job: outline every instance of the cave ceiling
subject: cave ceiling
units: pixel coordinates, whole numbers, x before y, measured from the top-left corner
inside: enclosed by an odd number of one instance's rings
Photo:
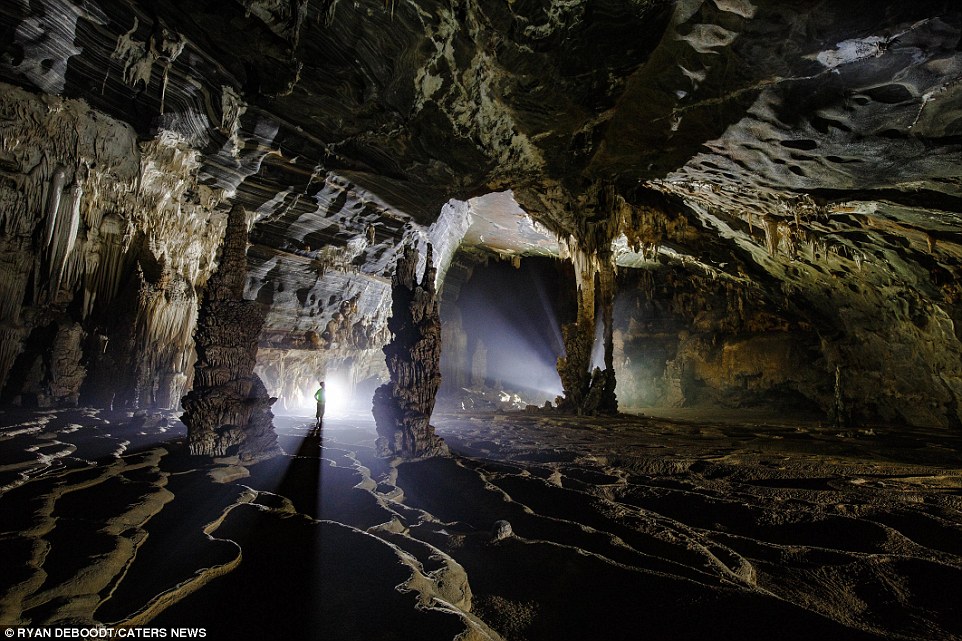
[[[0,7],[3,41],[0,80],[33,92],[75,99],[132,127],[141,141],[172,135],[199,153],[198,185],[215,194],[222,211],[239,202],[252,214],[250,295],[274,305],[267,325],[308,331],[331,312],[304,313],[305,298],[361,296],[372,311],[384,302],[369,283],[385,281],[400,238],[424,229],[447,261],[460,241],[503,255],[559,253],[558,239],[583,234],[603,215],[599,194],[608,189],[622,202],[657,215],[639,241],[613,231],[613,250],[619,265],[641,267],[672,260],[734,282],[752,282],[785,296],[786,305],[817,307],[833,297],[830,291],[791,300],[811,284],[851,274],[878,288],[898,282],[924,305],[956,301],[962,219],[962,11],[956,2],[773,2],[742,0],[471,0],[461,1],[167,0],[20,0]],[[860,294],[883,302],[891,293]]]

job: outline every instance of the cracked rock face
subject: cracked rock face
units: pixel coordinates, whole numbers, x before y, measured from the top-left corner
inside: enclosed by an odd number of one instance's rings
[[[193,334],[201,290],[214,269],[226,214],[234,204],[246,207],[251,244],[244,296],[268,307],[256,367],[271,395],[292,409],[317,377],[338,372],[354,384],[388,377],[379,352],[387,340],[391,274],[404,242],[431,242],[437,252],[439,288],[459,245],[502,257],[565,255],[569,246],[618,271],[609,354],[621,404],[755,403],[799,398],[826,414],[843,405],[852,420],[954,426],[962,423],[962,286],[960,280],[962,209],[962,10],[953,2],[796,4],[761,0],[457,2],[178,2],[40,0],[0,7],[0,222],[0,378],[4,402],[171,407],[193,382]],[[662,356],[638,353],[649,338]]]

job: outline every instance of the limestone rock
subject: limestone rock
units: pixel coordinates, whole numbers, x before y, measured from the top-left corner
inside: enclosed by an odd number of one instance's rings
[[[440,383],[441,327],[435,285],[436,272],[433,265],[432,246],[428,243],[425,270],[419,283],[417,278],[418,250],[409,244],[399,258],[392,282],[392,315],[388,323],[394,339],[383,348],[391,379],[376,390],[373,401],[373,412],[379,436],[375,444],[379,455],[416,458],[447,453],[447,446],[435,433],[430,421]]]
[[[0,15],[0,249],[0,377],[4,400],[40,392],[51,355],[48,328],[79,325],[86,337],[58,371],[87,370],[79,401],[128,407],[172,404],[192,382],[194,322],[200,293],[214,267],[226,209],[237,203],[249,209],[252,244],[244,295],[270,307],[259,341],[269,355],[257,366],[272,393],[296,407],[304,379],[326,368],[353,370],[370,384],[388,370],[371,366],[388,337],[389,269],[403,240],[422,233],[433,241],[440,275],[462,241],[480,255],[516,260],[522,255],[588,258],[651,278],[656,290],[652,305],[614,311],[614,323],[602,319],[606,355],[596,393],[582,344],[595,320],[571,332],[563,378],[577,412],[589,396],[611,412],[620,403],[745,405],[794,399],[830,412],[839,405],[853,422],[879,420],[948,427],[962,424],[962,189],[959,139],[962,134],[962,16],[956,2],[887,3],[882,11],[861,3],[601,1],[440,3],[433,0],[371,4],[260,0],[190,2],[36,0],[3,3]],[[601,289],[592,314],[609,306]],[[465,234],[473,219],[490,224]],[[512,218],[497,201],[514,203]]]
[[[264,310],[255,302],[242,299],[246,270],[246,246],[247,238],[246,215],[242,206],[235,206],[230,213],[218,270],[208,282],[205,299],[201,307],[195,336],[198,359],[195,365],[194,388],[181,400],[185,411],[182,419],[188,427],[188,443],[191,453],[196,455],[217,456],[236,453],[243,460],[253,460],[279,452],[273,428],[270,407],[276,399],[269,397],[262,381],[254,372],[258,337],[264,321]]]
[[[493,525],[491,537],[491,542],[498,542],[504,540],[513,536],[513,532],[511,524],[506,520],[498,520]]]

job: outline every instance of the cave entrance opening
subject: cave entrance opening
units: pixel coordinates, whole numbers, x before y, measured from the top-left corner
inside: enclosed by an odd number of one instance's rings
[[[575,319],[577,308],[573,268],[570,262],[548,257],[514,257],[507,261],[489,260],[464,251],[458,255],[446,280],[441,299],[442,335],[443,346],[441,364],[443,381],[439,396],[439,403],[454,409],[481,410],[542,404],[554,400],[562,391],[560,378],[556,368],[557,358],[564,353],[560,326]]]

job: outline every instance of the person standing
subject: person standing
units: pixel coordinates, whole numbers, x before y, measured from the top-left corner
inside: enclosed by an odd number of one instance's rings
[[[319,387],[314,395],[316,402],[316,423],[313,431],[313,435],[319,435],[322,426],[326,400],[325,395],[326,394],[324,381],[319,381]]]

